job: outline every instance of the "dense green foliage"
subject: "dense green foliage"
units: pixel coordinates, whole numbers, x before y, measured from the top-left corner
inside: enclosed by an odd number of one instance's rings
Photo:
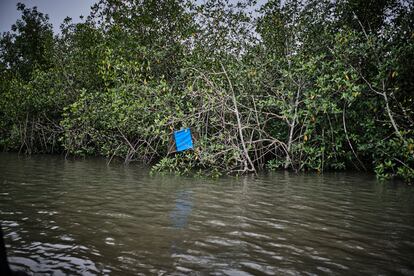
[[[61,26],[61,32],[54,37],[47,17],[36,9],[17,4],[23,16],[0,41],[0,148],[28,153],[63,152],[74,155],[103,155],[111,160],[115,157],[130,161],[142,161],[153,165],[153,171],[169,171],[179,173],[194,171],[211,174],[256,172],[265,169],[284,169],[317,171],[355,169],[375,172],[381,179],[397,176],[409,181],[414,181],[414,8],[412,3],[398,0],[369,1],[359,0],[321,1],[311,0],[270,1],[256,10],[254,0],[229,5],[224,0],[210,0],[202,4],[184,0],[156,0],[137,1],[101,0],[91,8],[91,13],[84,22],[75,24],[68,17]],[[194,151],[174,153],[172,131],[183,127],[191,127],[196,145]]]

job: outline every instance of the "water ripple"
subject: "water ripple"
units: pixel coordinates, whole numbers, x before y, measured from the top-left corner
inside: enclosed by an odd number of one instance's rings
[[[317,175],[298,175],[287,173],[277,173],[256,177],[226,178],[218,180],[199,179],[171,176],[150,176],[145,168],[114,163],[109,166],[102,159],[69,160],[56,156],[35,156],[28,158],[10,154],[0,154],[0,216],[12,267],[39,274],[69,275],[186,275],[191,274],[232,275],[286,275],[355,274],[414,275],[414,192],[411,187],[391,182],[378,182],[370,175],[348,173]]]

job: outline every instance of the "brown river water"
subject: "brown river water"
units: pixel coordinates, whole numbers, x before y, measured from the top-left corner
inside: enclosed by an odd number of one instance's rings
[[[134,164],[128,165],[113,163],[109,165],[102,159],[68,160],[60,156],[37,156],[27,157],[0,153],[0,220],[5,236],[10,262],[13,268],[23,270],[34,275],[362,275],[414,275],[414,188],[395,181],[379,182],[373,175],[352,173],[300,174],[282,172],[236,178],[226,177],[216,180],[203,178],[150,175],[148,169]]]

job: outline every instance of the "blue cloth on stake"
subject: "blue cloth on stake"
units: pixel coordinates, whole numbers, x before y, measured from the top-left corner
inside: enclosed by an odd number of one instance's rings
[[[178,152],[193,148],[193,144],[191,134],[191,132],[189,128],[188,128],[177,131],[174,131],[174,137],[176,145],[176,151]]]

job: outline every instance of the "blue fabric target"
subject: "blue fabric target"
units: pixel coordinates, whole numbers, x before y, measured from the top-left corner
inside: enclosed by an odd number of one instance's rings
[[[176,151],[178,152],[183,151],[189,149],[193,149],[193,143],[190,129],[188,128],[177,131],[174,131],[174,136],[176,147]]]

